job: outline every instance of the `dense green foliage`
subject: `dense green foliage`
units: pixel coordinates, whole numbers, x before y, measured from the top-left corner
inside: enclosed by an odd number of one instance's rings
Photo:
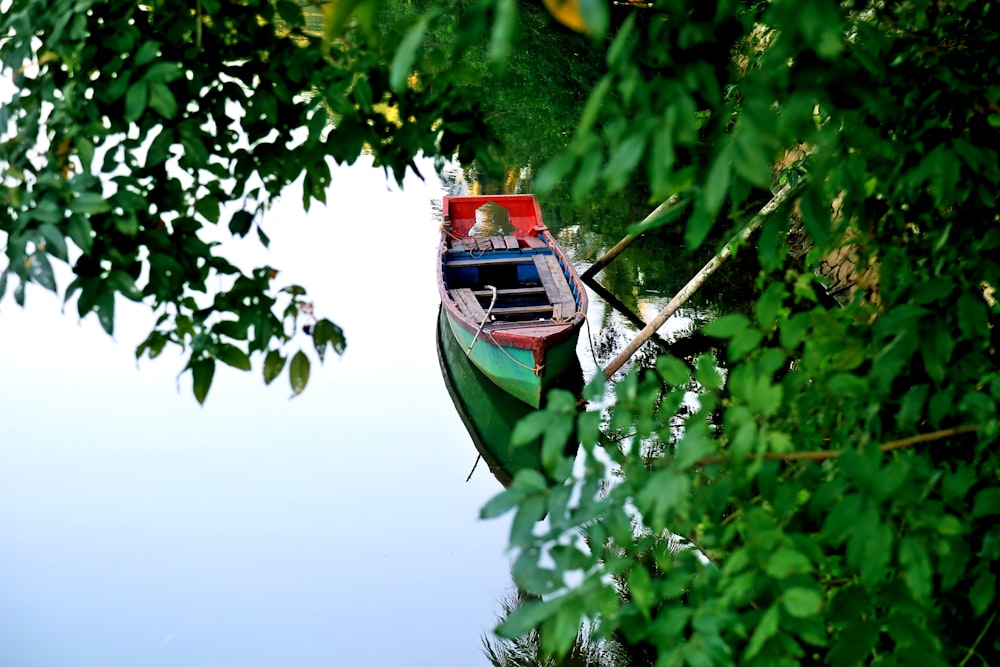
[[[344,333],[328,319],[312,323],[303,287],[281,284],[273,267],[243,271],[222,257],[198,233],[205,226],[225,224],[238,237],[255,232],[265,246],[269,239],[260,225],[263,210],[291,183],[302,178],[305,205],[324,200],[332,162],[351,163],[369,149],[377,162],[399,180],[419,153],[469,158],[491,136],[474,110],[475,97],[465,84],[479,75],[450,65],[470,44],[426,56],[419,86],[406,85],[419,42],[401,36],[413,28],[413,16],[398,26],[377,24],[373,10],[356,12],[352,21],[333,11],[326,35],[306,31],[302,8],[290,1],[136,3],[127,1],[46,2],[15,0],[0,20],[0,60],[19,91],[0,111],[1,231],[7,238],[0,276],[0,299],[10,283],[17,303],[23,303],[28,282],[57,290],[53,261],[71,263],[75,277],[62,293],[75,298],[80,317],[93,312],[111,334],[117,297],[148,303],[162,317],[136,354],[156,357],[169,342],[188,350],[196,398],[204,402],[217,362],[249,370],[252,356],[263,357],[264,380],[271,381],[288,365],[293,391],[300,392],[309,376],[309,358],[291,339],[301,324],[308,326],[320,359],[327,349],[344,350]],[[490,8],[484,4],[468,18],[482,32]]]
[[[571,194],[585,208],[594,189],[644,188],[651,205],[678,194],[677,214],[652,223],[680,225],[689,250],[709,247],[738,227],[783,183],[795,188],[791,204],[767,219],[756,242],[756,297],[750,311],[722,315],[702,331],[720,341],[720,354],[663,356],[618,378],[610,402],[599,378],[587,390],[592,407],[579,413],[574,397],[558,392],[514,436],[527,443],[542,435],[548,477],[527,471],[483,510],[487,517],[512,511],[516,583],[534,599],[511,613],[499,630],[510,637],[537,633],[546,652],[567,654],[585,624],[591,639],[610,638],[632,664],[683,665],[885,664],[980,665],[999,661],[995,592],[1000,552],[998,309],[994,291],[1000,284],[1000,57],[999,8],[992,2],[777,0],[768,3],[666,0],[614,14],[601,2],[578,3],[592,31],[588,48],[606,54],[566,147],[537,172],[537,189]],[[196,235],[207,224],[224,223],[238,236],[252,232],[269,200],[295,179],[304,177],[306,198],[322,199],[331,160],[350,162],[365,149],[398,178],[418,152],[488,161],[493,137],[482,114],[486,60],[518,68],[511,46],[519,12],[514,0],[426,4],[383,25],[376,2],[344,1],[328,14],[323,39],[303,33],[300,9],[289,1],[135,5],[123,1],[58,3],[19,0],[0,22],[0,53],[21,91],[0,113],[3,171],[0,231],[8,235],[0,295],[10,281],[19,302],[29,281],[56,290],[50,259],[72,262],[76,278],[65,291],[111,331],[116,294],[143,301],[164,315],[140,350],[155,356],[168,341],[188,347],[196,394],[203,401],[217,360],[246,369],[254,352],[263,356],[266,380],[280,372],[305,296],[297,285],[281,293],[269,266],[243,274]],[[829,301],[819,269],[840,249],[838,264],[855,268],[857,290]],[[343,333],[326,320],[313,327],[318,350],[343,349]],[[289,366],[296,391],[308,375],[308,358],[299,351]],[[564,444],[575,436],[583,447],[577,461],[563,459]],[[210,295],[205,285],[212,275],[226,275],[228,288]]]
[[[639,172],[646,175],[654,202],[678,192],[689,246],[697,247],[724,218],[737,227],[783,181],[796,187],[793,207],[767,219],[758,242],[760,296],[750,314],[722,315],[703,330],[724,343],[724,355],[683,358],[662,355],[652,368],[634,369],[614,385],[614,405],[577,414],[570,396],[554,396],[547,409],[523,423],[518,438],[544,433],[554,453],[572,433],[584,446],[582,462],[549,459],[556,486],[529,472],[483,510],[488,517],[516,508],[510,544],[518,549],[515,580],[543,600],[521,606],[499,629],[509,636],[540,627],[542,644],[557,654],[570,649],[581,621],[594,621],[596,635],[623,640],[655,665],[902,664],[936,665],[997,664],[995,593],[1000,545],[996,404],[1000,397],[995,289],[1000,283],[1000,228],[996,206],[1000,183],[999,7],[989,2],[854,2],[690,3],[665,1],[628,20],[611,36],[605,76],[595,89],[571,144],[538,178],[543,187],[567,177],[581,196],[599,185],[619,191]],[[820,264],[834,249],[850,248],[858,287],[838,304],[821,299]],[[788,242],[805,236],[809,253],[793,262]]]

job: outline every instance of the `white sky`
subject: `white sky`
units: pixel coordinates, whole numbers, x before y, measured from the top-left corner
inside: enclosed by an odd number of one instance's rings
[[[505,521],[479,522],[478,509],[501,488],[482,464],[469,484],[464,481],[477,455],[445,391],[433,346],[438,302],[433,269],[438,231],[429,203],[444,194],[430,164],[421,165],[428,182],[410,179],[403,193],[364,161],[335,171],[327,205],[304,215],[296,192],[269,213],[264,223],[274,242],[265,261],[284,270],[279,278],[308,286],[319,313],[345,327],[348,352],[315,368],[306,393],[291,401],[286,375],[267,388],[260,377],[220,366],[205,407],[199,407],[190,392],[190,374],[175,388],[182,361],[171,353],[137,368],[132,351],[151,326],[150,313],[119,299],[115,341],[104,335],[93,314],[79,324],[72,306],[62,315],[58,299],[36,286],[29,288],[24,311],[9,296],[0,303],[0,660],[4,667],[291,665],[429,666],[486,664],[478,636],[493,625],[496,602],[509,584]]]

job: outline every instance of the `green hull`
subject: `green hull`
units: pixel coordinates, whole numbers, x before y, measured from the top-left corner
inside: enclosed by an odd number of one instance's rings
[[[477,339],[470,333],[447,317],[449,328],[463,352],[469,351],[467,356],[477,368],[500,388],[533,407],[539,407],[545,390],[574,363],[578,363],[575,350],[578,336],[572,336],[548,348],[545,352],[541,374],[535,372],[535,359],[531,350],[494,345],[481,336]]]
[[[470,435],[478,452],[489,467],[492,474],[504,487],[509,486],[517,470],[532,469],[541,472],[540,443],[536,442],[517,447],[511,446],[511,436],[517,423],[533,411],[531,407],[499,387],[475,367],[465,355],[465,348],[457,342],[442,308],[437,327],[437,350],[444,381],[457,411]],[[578,394],[584,381],[579,363],[575,363],[552,384]],[[575,442],[566,454],[575,454]]]

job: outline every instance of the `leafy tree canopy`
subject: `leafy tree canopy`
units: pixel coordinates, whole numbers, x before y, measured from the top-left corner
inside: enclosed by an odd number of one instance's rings
[[[325,17],[308,5],[310,16],[320,18],[316,30],[307,30],[304,8],[288,0],[153,2],[77,0],[56,3],[15,0],[0,20],[0,56],[18,91],[0,110],[1,230],[6,237],[5,264],[0,271],[0,298],[11,285],[14,300],[23,304],[28,282],[57,291],[53,261],[70,263],[75,277],[61,292],[75,298],[80,317],[95,313],[108,334],[113,331],[116,298],[144,302],[160,314],[157,326],[136,352],[156,357],[168,343],[188,349],[195,396],[204,402],[217,362],[249,370],[252,356],[262,356],[265,381],[271,381],[286,366],[288,344],[309,305],[303,287],[281,284],[276,269],[265,266],[245,272],[223,258],[198,233],[205,226],[226,225],[235,236],[254,234],[267,246],[261,215],[288,184],[302,178],[305,207],[325,197],[332,161],[351,164],[364,150],[400,181],[417,154],[486,158],[491,136],[475,109],[476,70],[456,66],[495,12],[489,4],[474,5],[465,12],[463,37],[422,53],[420,49],[427,22],[442,14],[442,6],[387,26],[378,22],[380,2],[327,4]],[[313,323],[305,313],[318,356],[345,349],[344,333],[328,319]],[[293,389],[300,392],[308,377],[309,359],[300,349],[289,366]],[[209,290],[220,277],[225,289]]]
[[[1000,10],[993,1],[777,0],[770,2],[659,0],[613,11],[603,1],[552,2],[552,12],[606,55],[568,145],[537,173],[536,191],[567,187],[581,203],[597,188],[646,187],[651,205],[676,197],[670,212],[645,226],[679,224],[692,250],[738,227],[781,186],[792,192],[785,207],[766,219],[756,241],[758,295],[750,312],[725,314],[703,330],[720,341],[719,354],[660,358],[619,378],[608,401],[598,378],[587,394],[599,406],[578,413],[573,397],[557,393],[514,434],[523,443],[542,435],[548,476],[527,472],[483,510],[487,517],[514,511],[515,580],[534,599],[511,613],[499,632],[514,637],[538,631],[543,650],[568,653],[583,623],[593,638],[615,638],[640,662],[667,665],[899,664],[971,665],[997,662],[996,584],[1000,546],[997,434],[1000,237],[996,200],[1000,187]],[[385,25],[374,0],[343,0],[327,9],[322,38],[305,32],[301,8],[289,2],[128,3],[19,1],[0,20],[3,65],[14,71],[19,94],[0,111],[4,171],[0,228],[8,237],[0,294],[10,285],[18,301],[31,281],[55,290],[51,260],[71,261],[76,279],[64,290],[111,331],[116,295],[144,301],[163,315],[139,351],[154,356],[169,342],[189,348],[196,395],[203,401],[217,360],[243,368],[261,354],[267,379],[279,373],[304,294],[296,285],[278,289],[272,268],[241,273],[196,235],[206,224],[227,224],[234,234],[260,233],[260,212],[287,183],[303,177],[307,202],[322,198],[330,159],[349,162],[365,149],[398,178],[417,153],[488,159],[492,136],[476,109],[482,70],[468,64],[473,48],[502,65],[518,20],[515,0],[430,4]],[[854,289],[837,302],[828,301],[819,270],[831,261],[854,272]],[[343,332],[328,322],[316,323],[317,350],[342,349]],[[577,463],[560,457],[567,437],[578,437],[583,451]],[[298,389],[309,360],[296,353],[289,370]],[[227,276],[227,288],[209,295],[207,279]]]
[[[540,599],[515,609],[498,630],[508,637],[539,629],[542,646],[558,656],[571,650],[580,623],[595,623],[594,634],[627,644],[637,664],[676,665],[894,664],[985,665],[1000,661],[995,596],[1000,546],[997,435],[1000,254],[997,195],[1000,190],[1000,7],[990,2],[690,2],[658,0],[610,30],[605,73],[592,92],[572,141],[537,177],[543,190],[567,181],[580,198],[597,186],[616,192],[642,178],[656,204],[675,194],[679,203],[647,228],[681,220],[690,249],[703,244],[724,220],[731,235],[780,187],[791,191],[790,205],[766,219],[757,242],[758,294],[751,312],[723,315],[702,330],[720,342],[720,353],[684,358],[664,356],[617,379],[608,408],[599,376],[588,396],[597,406],[578,414],[570,396],[552,395],[548,407],[522,423],[514,438],[527,442],[543,433],[551,482],[527,472],[483,510],[486,517],[514,510],[515,581]],[[853,274],[852,289],[832,303],[820,276],[831,262]],[[576,463],[553,456],[572,433],[586,450]]]

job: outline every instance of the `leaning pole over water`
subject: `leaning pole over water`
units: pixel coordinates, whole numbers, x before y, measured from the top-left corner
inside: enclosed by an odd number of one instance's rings
[[[642,232],[634,234],[628,234],[624,237],[614,246],[603,255],[591,266],[581,274],[581,278],[585,280],[589,279],[605,267],[628,247],[640,236]],[[640,222],[639,226],[643,225],[666,212],[679,201],[679,197],[675,194],[663,202]]]
[[[732,254],[737,245],[747,240],[761,225],[764,219],[787,201],[794,189],[785,184],[773,197],[746,225],[743,229],[724,246],[669,302],[603,370],[605,377],[610,379],[639,349],[707,280]]]

